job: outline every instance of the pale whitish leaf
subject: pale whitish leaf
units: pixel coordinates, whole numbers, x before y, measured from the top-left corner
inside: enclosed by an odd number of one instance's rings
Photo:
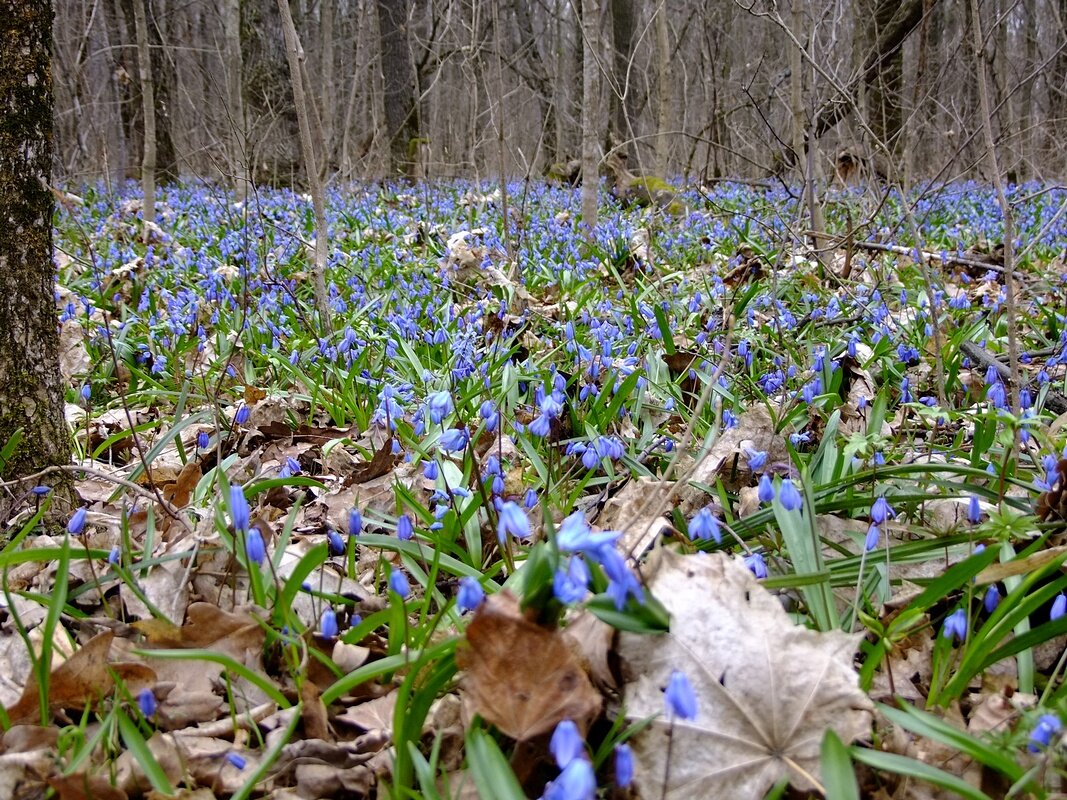
[[[656,717],[633,741],[637,783],[645,796],[659,795],[670,753],[667,798],[714,797],[759,798],[783,776],[800,789],[812,789],[820,774],[820,745],[826,729],[833,729],[846,744],[870,732],[872,703],[859,688],[852,662],[860,637],[836,631],[820,633],[793,624],[777,599],[763,588],[741,562],[720,553],[685,556],[662,550],[650,565],[649,589],[671,613],[671,633],[660,637],[621,634],[618,648],[626,683],[624,694],[627,716],[633,721]],[[665,715],[663,690],[675,669],[685,672],[696,692],[698,708],[696,719],[670,722]]]

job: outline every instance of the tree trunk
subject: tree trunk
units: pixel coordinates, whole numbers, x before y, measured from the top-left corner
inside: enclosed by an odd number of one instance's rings
[[[145,244],[149,241],[152,228],[155,224],[155,201],[156,197],[155,182],[156,160],[156,125],[152,68],[148,42],[148,32],[144,4],[145,0],[132,0],[135,23],[135,30],[144,123],[144,138],[141,168],[141,180],[143,192],[143,206],[142,211],[144,227],[142,237]]]
[[[598,210],[599,166],[598,130],[599,120],[599,96],[598,65],[600,54],[600,15],[599,0],[581,0],[581,26],[584,49],[583,55],[582,154],[582,222],[590,236],[596,227]]]
[[[221,10],[223,19],[224,53],[226,68],[226,84],[229,119],[229,129],[227,139],[231,174],[237,199],[243,203],[250,193],[251,185],[246,122],[242,87],[243,63],[240,39],[240,0],[223,0]]]
[[[666,177],[670,139],[669,132],[670,112],[673,106],[673,96],[672,87],[674,78],[671,74],[670,65],[671,54],[667,8],[667,0],[661,0],[655,14],[658,101],[657,114],[657,132],[655,152],[655,170],[657,175]]]
[[[52,40],[52,11],[50,3],[0,0],[3,35],[0,39],[0,105],[3,109],[3,122],[0,126],[0,447],[21,433],[20,445],[0,468],[4,480],[25,476],[46,466],[70,464],[71,440],[64,416],[64,390],[59,369],[54,267],[51,234],[53,198],[49,184],[52,163],[53,105],[50,69],[50,51]],[[69,478],[57,473],[44,482],[58,490],[57,501],[69,501],[74,497]]]
[[[868,49],[860,67],[860,78],[859,85],[870,85],[884,65],[896,54],[913,31],[918,27],[923,15],[923,0],[895,0],[894,11],[889,24],[879,30],[876,42]],[[819,110],[815,117],[814,134],[819,138],[852,112],[853,104],[840,97],[834,97]],[[858,85],[848,87],[854,96],[858,93]],[[889,2],[889,0],[879,0],[879,2]]]
[[[137,62],[137,70],[131,64],[126,68],[132,79],[128,86],[128,123],[127,134],[140,152],[142,165],[144,159],[143,144],[146,133],[147,120],[144,115],[144,91],[140,79],[141,38],[138,29],[138,5],[141,14],[145,16],[145,49],[150,60],[149,74],[156,79],[151,89],[155,131],[153,139],[155,145],[156,175],[163,182],[175,181],[178,176],[177,159],[171,128],[169,109],[169,81],[164,78],[169,74],[163,54],[163,46],[158,27],[155,23],[152,0],[121,0],[123,18],[127,32],[126,43],[133,39]]]
[[[400,174],[410,178],[415,178],[418,146],[418,124],[416,113],[414,71],[408,44],[408,26],[411,7],[410,0],[377,0],[377,5],[381,52],[381,64],[384,80],[384,105],[390,157],[390,172],[394,175]]]
[[[902,48],[898,47],[881,55],[873,62],[872,68],[865,70],[864,77],[867,105],[868,123],[874,134],[891,152],[899,150],[902,121],[903,55]],[[901,9],[900,0],[877,0],[869,19],[865,49],[868,53],[877,51],[879,41],[893,24],[895,18]],[[921,2],[918,6],[918,19],[921,19]]]
[[[621,152],[629,156],[635,155],[632,143],[632,94],[629,80],[632,55],[632,44],[634,29],[634,7],[633,0],[610,0],[613,43],[613,78],[611,82],[609,118],[609,129],[612,140],[611,147],[621,147]]]
[[[327,257],[327,249],[324,188],[312,132],[311,120],[317,118],[310,106],[310,98],[304,84],[303,53],[289,6],[289,0],[277,0],[282,22],[301,143],[309,190],[312,198],[315,233],[314,260],[312,272],[315,301],[321,324],[328,334],[331,330],[330,314],[324,276]]]

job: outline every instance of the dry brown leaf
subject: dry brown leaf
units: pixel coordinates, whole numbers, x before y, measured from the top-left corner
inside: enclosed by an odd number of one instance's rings
[[[320,697],[320,693],[316,685],[310,681],[303,681],[300,687],[300,696],[302,707],[301,718],[304,736],[311,739],[320,739],[326,741],[332,741],[328,725],[326,709]]]
[[[355,727],[365,731],[383,730],[392,732],[394,715],[397,699],[397,691],[392,691],[387,694],[346,708],[344,712],[335,716],[334,721]]]
[[[392,453],[393,440],[391,436],[386,439],[370,461],[360,465],[345,479],[343,486],[347,487],[354,484],[363,484],[389,473],[400,458]]]
[[[843,371],[843,383],[841,389],[842,396],[845,401],[842,407],[840,431],[843,436],[848,437],[854,434],[866,434],[870,412],[870,402],[876,395],[875,382],[869,371],[860,366],[858,360],[846,355],[841,361],[841,367]]]
[[[617,650],[625,679],[624,695],[627,717],[635,721],[653,717],[651,724],[631,740],[635,755],[636,783],[644,796],[660,796],[667,755],[671,753],[667,798],[692,798],[698,785],[700,797],[761,798],[775,782],[786,776],[800,789],[812,788],[808,775],[818,777],[820,770],[820,745],[826,729],[833,728],[846,744],[870,732],[872,703],[859,688],[852,661],[860,638],[837,631],[822,634],[793,624],[777,598],[770,594],[741,562],[721,553],[685,556],[661,549],[648,565],[649,589],[671,613],[671,633],[658,637],[621,633]],[[695,691],[698,709],[695,719],[668,721],[664,714],[664,689],[674,669],[684,672]]]
[[[48,779],[49,786],[56,791],[60,800],[126,800],[128,796],[126,792],[112,785],[106,778],[96,775],[91,775],[84,772],[57,776]]]
[[[1025,558],[1017,559],[1004,563],[995,563],[984,569],[976,576],[975,581],[978,585],[985,585],[1002,581],[1006,578],[1018,575],[1027,574],[1040,568],[1055,560],[1067,552],[1067,546],[1058,546],[1041,550]]]
[[[82,709],[111,694],[114,688],[114,676],[122,681],[130,692],[134,694],[156,682],[156,673],[145,664],[126,662],[108,662],[108,655],[114,635],[112,631],[106,631],[93,638],[62,664],[52,670],[49,682],[49,700],[51,708],[71,708]],[[31,672],[21,699],[7,711],[13,723],[28,722],[39,718],[39,689],[35,675]]]
[[[754,482],[756,477],[747,466],[748,457],[743,448],[767,452],[767,463],[770,467],[779,462],[790,463],[786,442],[791,429],[776,432],[769,410],[764,405],[756,405],[742,413],[735,426],[726,429],[692,471],[689,480],[713,486],[720,477],[728,491],[734,492]],[[682,510],[688,516],[707,504],[708,497],[704,492],[686,486],[681,492]]]
[[[524,741],[549,732],[562,720],[571,719],[583,730],[600,710],[601,699],[560,631],[543,628],[523,616],[517,598],[509,592],[503,591],[490,597],[479,606],[467,628],[465,647],[457,651],[457,663],[465,672],[462,684],[470,711],[478,714],[515,740]]]
[[[202,476],[200,464],[194,461],[189,461],[182,469],[174,483],[162,486],[163,497],[176,508],[180,509],[187,506],[194,490]]]
[[[6,753],[0,756],[0,797],[7,798],[17,797],[20,790],[27,793],[37,784],[40,788],[39,797],[46,790],[45,779],[55,768],[55,753],[49,749],[40,749],[21,753]]]
[[[631,480],[614,496],[605,503],[603,510],[597,519],[598,526],[604,529],[624,531],[619,546],[621,550],[637,559],[654,544],[657,538],[665,531],[669,533],[672,529],[669,520],[662,515],[671,511],[666,506],[666,500],[673,484],[653,478],[642,476]]]

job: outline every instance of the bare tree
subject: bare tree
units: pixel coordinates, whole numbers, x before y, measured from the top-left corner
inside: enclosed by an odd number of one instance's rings
[[[20,0],[0,0],[0,16],[5,20],[5,34],[0,40],[0,105],[4,110],[4,121],[0,128],[0,446],[17,439],[18,445],[0,469],[5,480],[25,476],[45,466],[70,464],[71,441],[64,417],[63,388],[59,367],[51,229],[54,203],[50,185],[52,158],[53,107],[49,51],[52,39],[52,9],[50,3],[25,3]],[[73,496],[69,479],[59,476],[52,482],[63,502],[69,503]]]
[[[601,5],[599,0],[581,0],[581,27],[584,50],[583,56],[582,155],[582,222],[591,236],[597,222],[599,177],[599,117],[600,95],[599,76]]]
[[[315,300],[321,324],[328,333],[331,329],[330,315],[325,280],[325,271],[328,248],[323,180],[315,148],[312,127],[312,118],[316,119],[315,126],[321,138],[321,130],[306,86],[303,65],[303,53],[289,6],[289,0],[277,0],[283,26],[295,105],[298,121],[306,174],[313,206],[315,237],[312,274]]]
[[[139,73],[144,121],[144,134],[143,155],[141,165],[141,179],[143,194],[142,214],[144,226],[142,238],[144,242],[148,243],[155,220],[155,208],[156,192],[155,185],[156,163],[156,124],[152,67],[148,41],[148,29],[145,12],[144,0],[132,0],[135,23]]]
[[[418,132],[417,108],[415,100],[415,79],[407,33],[411,8],[411,0],[376,0],[381,47],[381,67],[384,78],[384,97],[387,140],[389,144],[390,173],[415,177]]]

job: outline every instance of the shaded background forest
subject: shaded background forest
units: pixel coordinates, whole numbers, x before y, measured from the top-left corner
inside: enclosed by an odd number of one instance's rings
[[[406,173],[412,177],[525,175],[581,155],[584,49],[589,46],[597,64],[591,112],[602,154],[618,146],[638,169],[697,179],[731,176],[755,179],[809,169],[826,179],[843,148],[898,180],[975,178],[987,180],[977,76],[980,65],[987,70],[999,158],[1009,180],[1055,180],[1067,171],[1067,0],[983,0],[978,6],[984,49],[974,47],[972,0],[835,0],[826,3],[591,0],[293,0],[289,5],[303,52],[303,81],[321,173],[334,183]],[[305,182],[281,8],[275,0],[56,0],[54,61],[57,177],[69,183],[137,177],[143,157],[144,120],[136,18],[142,3],[146,22],[141,48],[150,54],[158,178],[252,179],[281,186]]]

